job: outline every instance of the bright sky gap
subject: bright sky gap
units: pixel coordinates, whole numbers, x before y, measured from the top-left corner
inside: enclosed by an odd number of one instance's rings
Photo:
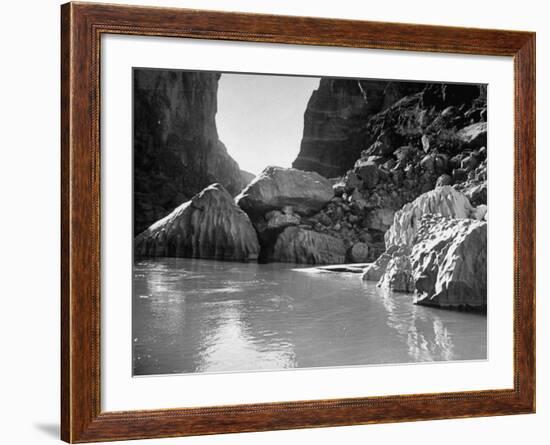
[[[217,126],[220,139],[225,145],[229,153],[238,163],[241,169],[257,174],[270,164],[289,168],[298,154],[303,134],[304,116],[308,101],[312,93],[319,85],[319,77],[300,77],[276,75],[223,73],[219,81],[218,96],[218,111],[216,117]]]

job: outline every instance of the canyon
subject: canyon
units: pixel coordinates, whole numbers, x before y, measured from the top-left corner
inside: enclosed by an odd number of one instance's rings
[[[322,78],[305,109],[303,140],[292,169],[269,165],[256,177],[242,171],[219,139],[215,124],[218,73],[137,70],[133,75],[136,95],[134,125],[134,157],[135,253],[141,256],[176,256],[237,261],[283,262],[318,265],[354,263],[369,263],[361,277],[391,291],[414,293],[415,303],[448,308],[485,310],[486,302],[487,150],[487,102],[485,85],[467,85]]]

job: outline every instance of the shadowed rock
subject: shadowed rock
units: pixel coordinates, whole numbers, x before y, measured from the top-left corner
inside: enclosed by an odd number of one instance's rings
[[[356,243],[349,249],[348,254],[349,260],[354,263],[363,263],[369,260],[369,249],[367,244],[363,242]]]
[[[178,207],[166,217],[158,221],[136,237],[134,244],[136,256],[171,257],[183,257],[240,261],[257,260],[260,248],[256,233],[247,215],[235,204],[231,195],[219,184],[213,184],[206,188],[191,199]]]
[[[392,209],[386,208],[379,208],[369,212],[364,223],[365,227],[372,229],[378,230],[382,232],[386,232],[392,224],[395,213]]]
[[[487,182],[482,182],[484,183],[472,185],[464,190],[464,192],[468,197],[473,205],[487,204]]]
[[[263,215],[269,211],[282,209],[288,206],[292,207],[294,212],[303,215],[314,214],[333,198],[334,194],[331,182],[317,173],[304,171],[288,168],[275,167],[271,166],[267,168],[258,176],[235,198],[238,205],[250,215]]]
[[[412,82],[392,82],[377,80],[366,80],[322,78],[318,89],[313,92],[304,115],[304,132],[299,154],[292,167],[315,171],[327,177],[340,176],[352,167],[364,148],[374,142],[374,140],[365,146],[365,139],[358,134],[358,130],[370,117],[393,104],[408,94],[419,91],[423,88],[423,84]],[[373,148],[383,153],[392,147],[387,145]]]
[[[346,249],[343,241],[332,236],[296,227],[287,227],[278,237],[273,249],[272,261],[308,264],[340,264],[345,262],[346,254]]]
[[[229,154],[225,146],[219,139],[216,123],[218,83],[220,73],[151,69],[135,69],[133,73],[134,79],[134,171],[134,235],[140,233],[155,221],[167,215],[173,209],[212,183],[221,183],[234,197],[254,176],[241,171],[238,164]]]

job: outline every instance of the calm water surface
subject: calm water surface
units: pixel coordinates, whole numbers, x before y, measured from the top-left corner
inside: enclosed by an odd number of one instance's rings
[[[357,274],[323,272],[305,267],[283,264],[236,263],[186,259],[163,258],[136,261],[134,268],[133,327],[133,365],[134,375],[204,372],[214,372],[421,362],[430,361],[486,359],[486,316],[429,308],[413,305],[411,294],[383,292],[372,283],[363,283]]]

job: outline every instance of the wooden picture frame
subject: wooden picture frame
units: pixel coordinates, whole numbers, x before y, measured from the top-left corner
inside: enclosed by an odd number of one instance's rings
[[[315,427],[528,413],[535,412],[535,33],[525,32],[311,18],[83,3],[67,3],[61,7],[61,149],[62,242],[61,247],[61,437],[70,443]],[[118,34],[347,47],[507,56],[513,56],[515,75],[514,307],[514,389],[272,403],[216,407],[119,412],[102,412],[100,400],[100,304],[100,89],[100,39],[103,34]]]

